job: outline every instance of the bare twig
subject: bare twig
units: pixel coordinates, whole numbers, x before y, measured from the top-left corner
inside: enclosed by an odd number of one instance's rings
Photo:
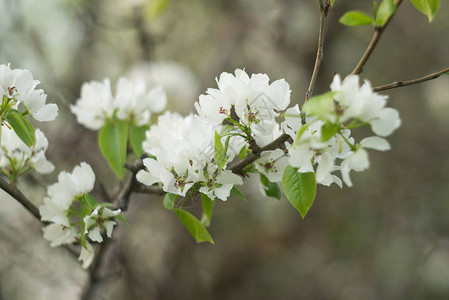
[[[315,63],[310,83],[307,91],[305,97],[306,102],[313,94],[314,88],[317,78],[323,57],[324,37],[324,21],[327,16],[329,8],[329,0],[323,5],[322,1],[318,0],[319,7],[320,11],[320,20],[319,35],[317,51]]]
[[[14,183],[9,183],[3,179],[1,177],[0,180],[0,188],[2,189],[15,199],[21,204],[36,218],[40,221],[41,221],[41,217],[38,208],[20,191]]]
[[[387,20],[384,25],[380,27],[376,27],[375,30],[374,34],[368,46],[359,62],[355,68],[349,75],[355,75],[360,74],[363,70],[363,68],[369,58],[374,50],[383,32],[391,20],[395,13],[395,11]],[[402,0],[395,0],[394,3],[396,7],[396,11],[400,4],[401,4]]]
[[[398,81],[388,84],[376,87],[375,86],[372,90],[376,92],[397,88],[412,85],[431,80],[438,78],[442,75],[446,73],[449,73],[449,68],[445,68],[437,72],[418,78],[412,80],[404,81]]]

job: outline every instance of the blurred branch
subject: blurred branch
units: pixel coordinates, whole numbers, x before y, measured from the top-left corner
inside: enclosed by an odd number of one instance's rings
[[[148,61],[151,59],[151,55],[154,42],[151,34],[145,27],[145,20],[143,16],[143,10],[140,8],[135,8],[134,13],[134,25],[137,31],[137,33],[142,52],[142,58],[144,61]]]
[[[439,71],[416,79],[405,81],[398,81],[388,84],[376,87],[372,89],[375,93],[376,92],[397,88],[412,85],[439,78],[440,76],[444,74],[449,73],[449,68],[446,68]]]
[[[15,199],[36,218],[41,222],[41,217],[38,208],[20,191],[14,183],[9,183],[2,178],[0,178],[0,188],[2,189]]]
[[[305,103],[313,94],[313,92],[323,57],[324,37],[324,23],[328,13],[329,7],[329,0],[327,0],[323,6],[322,0],[318,0],[319,7],[320,11],[320,20],[319,35],[317,51],[315,63],[310,83],[307,91],[305,97]]]
[[[356,75],[360,74],[363,70],[363,68],[369,58],[374,50],[383,32],[391,20],[399,6],[402,2],[402,0],[394,0],[394,5],[395,3],[396,9],[394,13],[389,17],[383,26],[379,27],[375,27],[375,31],[373,36],[368,46],[359,62],[355,68],[349,75]]]

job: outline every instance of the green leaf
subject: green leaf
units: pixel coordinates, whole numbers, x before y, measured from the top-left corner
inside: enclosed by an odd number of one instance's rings
[[[215,130],[214,143],[214,151],[215,149],[214,157],[216,162],[219,169],[220,172],[225,165],[226,163],[226,152],[224,147],[221,141],[219,134]]]
[[[335,0],[330,0],[331,7],[333,7],[333,6],[335,2]]]
[[[297,168],[287,166],[283,174],[282,183],[284,192],[286,196],[290,202],[300,213],[303,219],[307,213],[312,205],[315,198],[316,192],[316,184],[315,173],[311,172],[307,173],[299,173]]]
[[[438,10],[439,6],[439,0],[410,0],[410,1],[415,7],[417,9],[428,17],[430,23],[433,19]]]
[[[215,202],[215,201],[210,199],[207,195],[203,194],[201,194],[202,203],[203,211],[201,219],[201,223],[205,226],[207,227],[210,225],[212,217],[213,209]]]
[[[99,203],[100,207],[103,207],[101,208],[105,207],[109,207],[113,206],[113,204],[108,202],[103,202]]]
[[[280,200],[281,198],[281,192],[279,187],[277,183],[270,182],[268,178],[265,175],[261,174],[260,175],[260,180],[263,186],[264,191],[267,196],[276,198],[276,199]]]
[[[244,159],[245,158],[248,153],[249,155],[248,146],[245,144],[240,150],[238,155],[240,159]]]
[[[322,126],[321,130],[322,136],[322,141],[327,141],[332,137],[338,132],[340,128],[340,124],[335,124],[328,122],[327,122]]]
[[[238,188],[234,186],[231,190],[230,193],[235,196],[241,199],[242,200],[247,201],[247,200],[243,194]]]
[[[88,194],[84,194],[84,198],[86,206],[92,211],[93,210],[100,204],[98,202],[92,195]]]
[[[345,14],[339,19],[339,22],[347,26],[361,26],[374,24],[374,20],[369,16],[361,12],[355,11],[350,11]]]
[[[329,115],[335,114],[334,99],[335,92],[328,92],[311,98],[303,105],[303,111],[309,115],[313,115],[323,120],[329,119]]]
[[[167,193],[164,198],[163,201],[164,207],[170,210],[173,210],[175,205],[175,203],[179,195],[168,193]]]
[[[29,147],[35,146],[36,141],[35,130],[31,123],[23,116],[21,112],[11,109],[6,116],[6,120],[13,129],[19,138]]]
[[[128,226],[130,226],[128,222],[126,220],[121,214],[118,215],[114,217],[119,220]]]
[[[375,15],[375,22],[377,27],[382,27],[387,21],[394,13],[396,9],[396,5],[395,5],[393,0],[383,0],[379,6]]]
[[[204,226],[197,218],[188,212],[184,210],[180,209],[175,209],[174,211],[182,223],[193,237],[198,243],[207,241],[213,244],[215,243],[205,227]]]
[[[128,128],[127,124],[123,121],[108,121],[105,125],[100,131],[99,136],[99,144],[101,151],[103,155],[109,163],[112,169],[117,175],[121,179],[123,179],[124,173],[124,169],[123,165],[125,164],[127,156],[127,142]]]
[[[137,156],[141,156],[144,152],[142,145],[142,144],[146,137],[146,131],[149,130],[150,126],[149,125],[146,125],[142,126],[133,126],[130,128],[129,137],[130,143],[134,152]]]

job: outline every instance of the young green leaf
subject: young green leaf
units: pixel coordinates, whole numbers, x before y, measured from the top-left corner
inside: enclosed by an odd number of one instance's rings
[[[281,192],[279,187],[277,183],[270,182],[268,178],[265,175],[261,174],[260,175],[260,180],[262,184],[265,194],[270,197],[273,197],[279,200],[281,199]]]
[[[337,133],[340,128],[340,124],[335,124],[328,122],[327,122],[322,126],[321,130],[322,136],[322,141],[327,141]]]
[[[311,172],[307,173],[299,173],[297,168],[287,166],[283,174],[282,183],[284,192],[286,196],[290,202],[300,213],[302,218],[304,218],[312,205],[315,198],[316,192],[316,184],[315,173]]]
[[[394,13],[396,9],[396,5],[395,5],[393,0],[383,0],[379,6],[375,15],[375,22],[377,27],[382,27],[393,14]]]
[[[335,2],[335,0],[330,0],[331,7],[333,7],[333,6]]]
[[[32,147],[36,143],[36,139],[34,127],[31,124],[22,114],[22,113],[16,110],[11,109],[6,116],[6,120],[13,129],[17,135],[28,147]]]
[[[239,155],[238,155],[240,159],[244,159],[246,156],[247,155],[248,155],[250,151],[248,151],[248,147],[245,143],[244,147],[243,145],[239,152]]]
[[[309,99],[303,106],[303,112],[307,113],[307,114],[316,116],[321,119],[328,119],[329,115],[334,113],[335,109],[334,106],[333,97],[335,94],[335,92],[328,92],[323,94],[315,96]]]
[[[125,224],[125,225],[130,226],[129,224],[124,217],[120,214],[114,217],[119,220]]]
[[[429,24],[433,19],[438,10],[439,6],[439,0],[410,0],[410,1],[415,7],[417,9],[428,17],[429,21]]]
[[[94,210],[99,204],[98,202],[92,195],[88,194],[84,194],[84,198],[85,204],[89,209]]]
[[[355,11],[350,11],[345,14],[339,19],[339,22],[347,26],[361,26],[374,24],[374,20],[369,16],[361,12]]]
[[[150,126],[149,125],[146,125],[142,126],[133,126],[130,128],[129,137],[130,143],[134,152],[137,156],[141,156],[144,152],[142,145],[142,144],[146,137],[146,131],[149,130]]]
[[[179,196],[179,195],[168,193],[167,193],[164,198],[163,201],[164,207],[170,210],[173,210],[175,205],[175,202]]]
[[[215,243],[205,227],[204,226],[197,218],[188,212],[184,210],[180,209],[175,209],[174,211],[182,223],[193,237],[198,243],[207,241],[213,244]]]
[[[214,148],[215,150],[214,157],[219,169],[220,172],[225,165],[226,163],[226,152],[224,147],[221,141],[219,134],[216,132],[215,131],[214,142]]]
[[[207,195],[203,194],[201,194],[202,203],[203,211],[201,219],[201,223],[205,226],[207,227],[210,225],[212,217],[214,204],[215,204],[215,201],[210,199]]]
[[[235,186],[231,189],[230,193],[235,196],[239,198],[244,201],[248,201],[247,200],[240,190],[236,187]]]
[[[123,179],[124,174],[124,170],[123,165],[125,164],[127,156],[127,148],[128,128],[127,124],[123,121],[108,121],[105,125],[99,132],[99,145],[102,153],[109,163],[111,167],[120,179]]]

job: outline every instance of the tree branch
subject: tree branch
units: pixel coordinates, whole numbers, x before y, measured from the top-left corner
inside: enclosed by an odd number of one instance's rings
[[[322,2],[323,1],[319,0],[318,1],[320,12],[320,20],[319,35],[317,51],[315,63],[310,83],[307,91],[305,97],[305,103],[313,94],[314,88],[317,78],[323,57],[324,37],[324,23],[328,13],[329,7],[329,3],[327,0],[324,6]]]
[[[161,195],[165,193],[161,187],[157,186],[146,186],[137,181],[136,175],[140,170],[144,169],[143,160],[148,155],[144,154],[138,159],[133,163],[127,163],[123,166],[127,169],[131,171],[131,176],[126,183],[123,188],[119,191],[117,195],[114,199],[114,207],[123,210],[121,211],[126,211],[128,208],[131,194],[134,192],[140,193],[153,194]]]
[[[376,46],[383,32],[391,20],[402,1],[403,0],[395,0],[394,3],[396,7],[396,9],[394,13],[389,17],[384,25],[380,27],[376,27],[375,30],[374,34],[368,46],[359,62],[355,68],[349,75],[356,75],[360,74],[363,70],[363,68]]]
[[[238,161],[235,163],[231,164],[231,166],[227,169],[232,171],[233,173],[243,175],[243,171],[245,167],[249,165],[258,159],[263,151],[273,150],[279,148],[281,148],[281,145],[287,141],[288,141],[292,142],[291,138],[288,134],[284,133],[275,140],[269,144],[261,148],[256,152],[250,154],[243,159]]]
[[[2,178],[0,178],[0,188],[2,189],[15,199],[36,218],[41,222],[41,217],[38,208],[20,191],[14,183],[9,183]]]
[[[449,73],[449,68],[446,68],[439,71],[416,79],[405,81],[398,81],[388,84],[376,87],[372,89],[375,93],[376,92],[397,88],[412,85],[431,80],[439,78],[442,74]]]

